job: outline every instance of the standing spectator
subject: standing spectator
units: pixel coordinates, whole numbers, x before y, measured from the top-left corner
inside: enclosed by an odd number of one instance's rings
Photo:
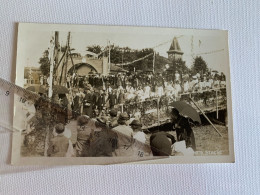
[[[88,84],[85,88],[85,96],[83,100],[83,115],[86,115],[89,116],[91,119],[93,115],[93,95],[90,90],[91,90],[91,86],[89,85]]]
[[[188,93],[189,91],[189,85],[190,87],[189,79],[188,78],[184,78],[183,85],[183,91],[184,93]]]
[[[68,73],[66,79],[67,84],[67,88],[70,88],[71,77]]]
[[[103,110],[105,106],[105,92],[102,90],[100,90],[97,102],[97,107],[99,111],[100,114],[102,110]]]
[[[177,109],[173,108],[171,112],[171,117],[173,124],[173,129],[177,130],[176,131],[177,136],[177,140],[180,141],[185,140],[186,146],[187,147],[192,147],[195,152],[196,149],[195,140],[193,131],[187,118],[184,117],[180,115]]]
[[[210,88],[212,89],[213,87],[213,83],[214,81],[211,75],[209,77]]]
[[[179,95],[182,91],[182,89],[179,81],[176,81],[175,84],[174,88],[175,92],[175,97],[178,97]]]
[[[151,88],[148,83],[146,83],[144,89],[144,99],[151,97],[150,96]]]
[[[118,96],[118,104],[124,104],[125,102],[125,95],[122,89],[121,89]]]
[[[109,103],[110,109],[114,108],[114,107],[117,103],[117,90],[115,89],[111,92],[113,93],[108,94],[108,99],[107,100]]]
[[[192,76],[192,81],[190,83],[190,87],[191,91],[197,91],[198,89],[198,80],[197,76],[193,75],[195,76]]]
[[[180,79],[180,75],[178,71],[176,69],[175,74],[175,82],[178,81],[182,80]]]

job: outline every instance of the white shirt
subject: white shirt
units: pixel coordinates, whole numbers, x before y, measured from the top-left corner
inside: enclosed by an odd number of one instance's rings
[[[134,134],[133,138],[140,142],[145,143],[146,142],[146,138],[145,133],[139,131],[139,132],[134,133]]]
[[[184,92],[188,92],[189,90],[189,82],[187,80],[184,84]]]

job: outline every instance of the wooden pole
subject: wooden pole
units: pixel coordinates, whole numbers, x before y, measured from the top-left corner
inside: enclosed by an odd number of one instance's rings
[[[110,41],[108,41],[109,53],[108,57],[109,69],[108,73],[110,73],[111,69],[111,53],[110,55],[111,50],[110,45]]]
[[[157,101],[157,115],[158,125],[160,125],[160,121],[159,108],[159,101],[160,103],[159,99],[161,98],[158,98]]]
[[[194,102],[192,98],[189,99],[194,103],[194,104],[201,112],[203,115],[213,127],[222,138],[223,136],[222,135],[217,129],[214,125],[206,115],[202,109]]]
[[[66,87],[66,81],[67,83],[66,79],[67,81],[67,70],[68,62],[68,58],[70,54],[69,50],[70,52],[70,32],[68,32],[67,42],[67,46],[66,61],[65,59],[66,62],[64,72],[64,79],[63,83]]]
[[[52,96],[53,90],[52,92],[53,79],[53,75],[54,61],[55,55],[54,51],[55,43],[55,37],[53,36],[50,42],[49,59],[50,57],[50,69],[49,80],[49,84],[48,97],[51,98]]]
[[[153,74],[154,72],[155,60],[155,52],[154,50],[153,61]]]
[[[218,90],[216,90],[216,117],[218,120],[219,116],[218,103]]]

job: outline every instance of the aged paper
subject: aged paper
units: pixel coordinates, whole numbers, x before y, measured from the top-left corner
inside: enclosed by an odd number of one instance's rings
[[[228,49],[228,32],[221,30],[205,30],[141,27],[76,25],[38,24],[20,23],[18,33],[17,59],[16,70],[16,84],[41,96],[37,101],[31,101],[29,97],[15,97],[13,126],[20,131],[13,133],[12,164],[17,165],[41,165],[98,164],[139,163],[229,163],[234,161],[231,91]]]

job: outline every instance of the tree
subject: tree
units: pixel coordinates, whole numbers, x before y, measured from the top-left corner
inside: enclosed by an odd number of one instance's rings
[[[86,51],[88,51],[98,54],[102,52],[102,50],[101,46],[97,45],[91,45],[93,46],[88,46]]]
[[[50,62],[48,57],[49,53],[48,50],[45,50],[42,57],[40,58],[38,63],[40,64],[40,69],[43,75],[48,76],[48,75],[50,71]]]
[[[207,64],[201,56],[197,56],[194,60],[193,64],[191,68],[192,73],[194,74],[199,73],[203,74],[207,72],[208,72],[208,68]]]

